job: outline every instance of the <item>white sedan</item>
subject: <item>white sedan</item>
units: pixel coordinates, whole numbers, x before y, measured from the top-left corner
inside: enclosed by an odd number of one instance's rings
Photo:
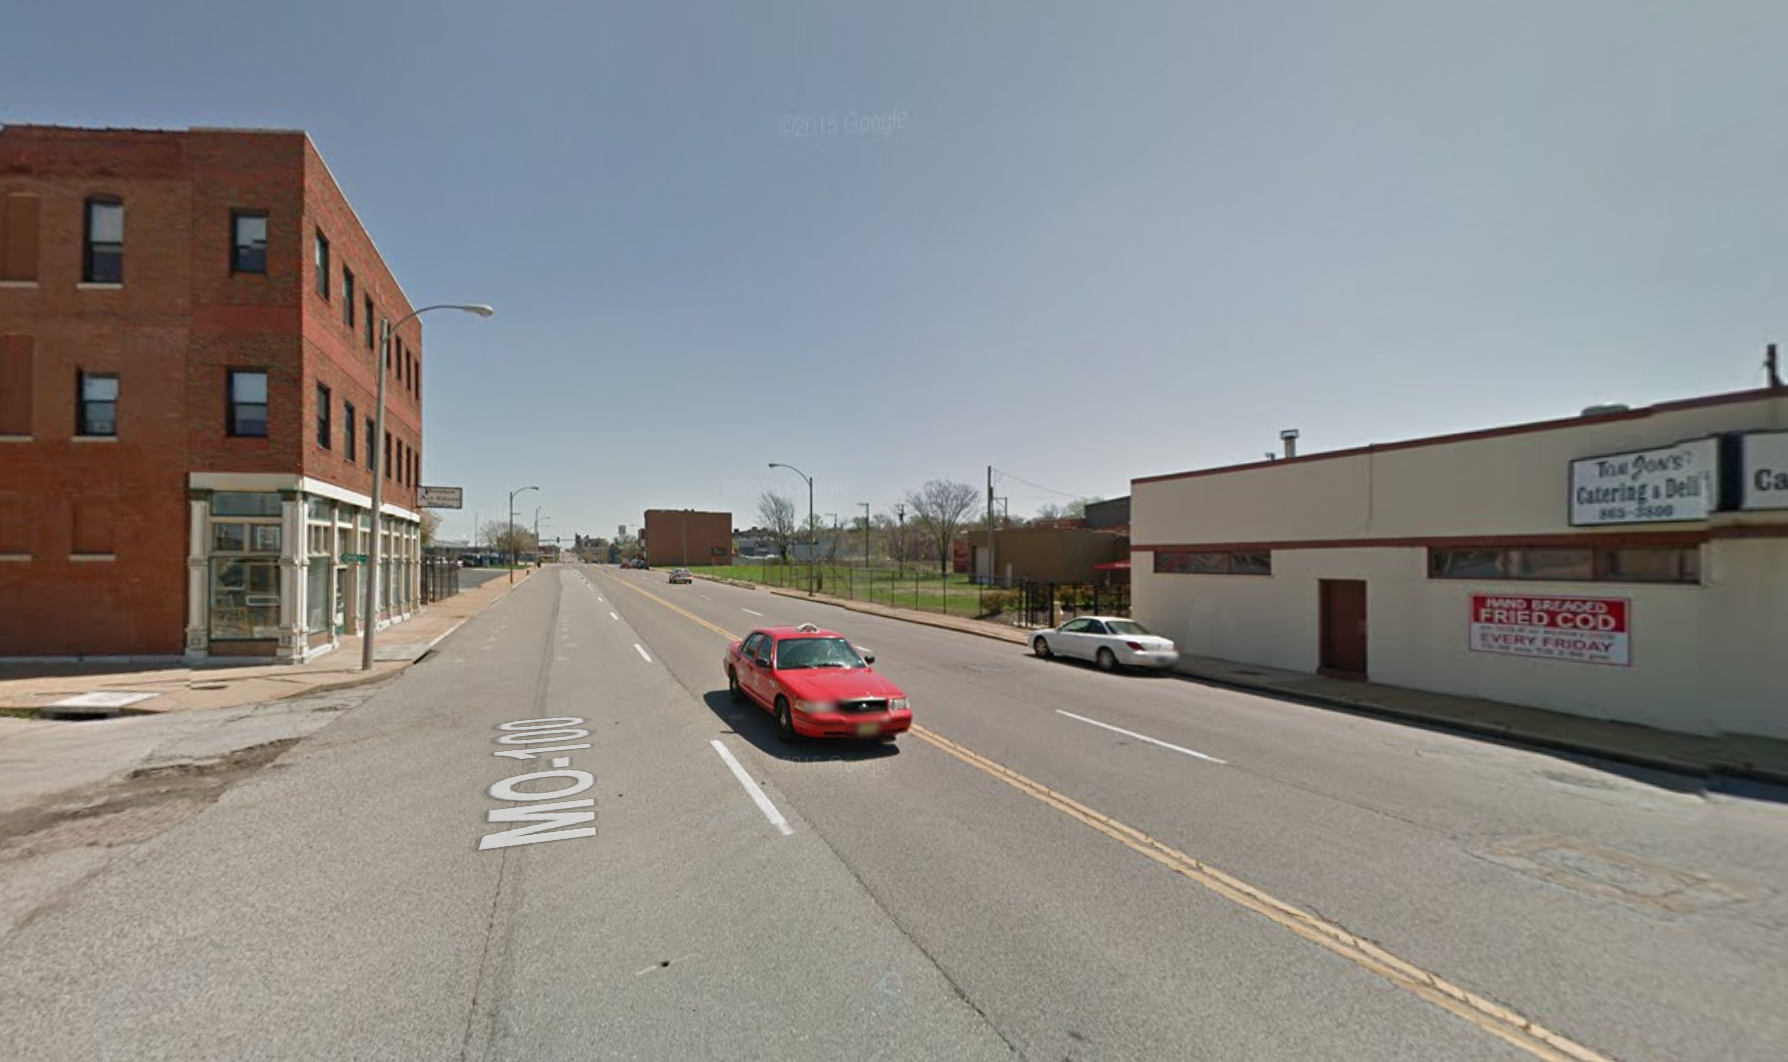
[[[1073,657],[1095,662],[1102,670],[1111,671],[1121,666],[1164,669],[1173,667],[1180,658],[1176,647],[1170,639],[1153,634],[1140,624],[1128,618],[1092,616],[1073,619],[1052,630],[1039,631],[1032,638],[1031,647],[1038,657],[1047,659],[1054,656]]]

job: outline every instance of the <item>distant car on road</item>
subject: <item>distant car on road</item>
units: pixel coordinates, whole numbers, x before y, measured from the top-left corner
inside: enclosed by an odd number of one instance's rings
[[[1120,667],[1163,669],[1174,667],[1180,656],[1172,640],[1151,633],[1141,624],[1128,618],[1091,616],[1070,620],[1054,629],[1036,632],[1031,639],[1031,648],[1038,657],[1046,659],[1056,656],[1084,659],[1095,663],[1103,670],[1112,671]]]
[[[679,568],[673,570],[669,575],[668,582],[674,584],[681,583],[693,583],[693,574],[687,569]]]
[[[807,737],[875,738],[889,743],[912,725],[912,713],[905,691],[873,670],[874,655],[854,648],[841,634],[808,623],[797,627],[768,627],[755,630],[740,642],[731,643],[723,658],[723,669],[733,701],[754,703],[775,716],[780,739],[788,743]]]

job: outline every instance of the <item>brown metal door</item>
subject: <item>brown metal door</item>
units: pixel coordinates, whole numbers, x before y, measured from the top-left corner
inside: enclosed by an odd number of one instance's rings
[[[1367,674],[1367,611],[1366,582],[1357,580],[1320,580],[1321,672],[1338,677],[1365,678]]]

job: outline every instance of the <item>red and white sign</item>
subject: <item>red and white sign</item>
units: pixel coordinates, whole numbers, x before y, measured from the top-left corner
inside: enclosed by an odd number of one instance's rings
[[[1630,666],[1630,603],[1629,599],[1473,594],[1469,644],[1472,651],[1621,666]]]

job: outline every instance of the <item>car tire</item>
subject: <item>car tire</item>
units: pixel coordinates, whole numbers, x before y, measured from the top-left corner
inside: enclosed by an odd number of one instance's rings
[[[1099,668],[1104,671],[1111,672],[1117,670],[1118,662],[1114,653],[1108,648],[1102,648],[1097,651],[1096,660]]]
[[[1032,648],[1035,655],[1041,659],[1050,659],[1053,655],[1044,637],[1038,636],[1032,641]]]
[[[795,730],[792,718],[792,711],[786,698],[779,697],[776,702],[776,720],[779,739],[786,744],[792,744],[800,741],[800,734]]]
[[[735,669],[728,668],[729,698],[735,703],[742,703],[746,700],[746,696],[738,680]]]

